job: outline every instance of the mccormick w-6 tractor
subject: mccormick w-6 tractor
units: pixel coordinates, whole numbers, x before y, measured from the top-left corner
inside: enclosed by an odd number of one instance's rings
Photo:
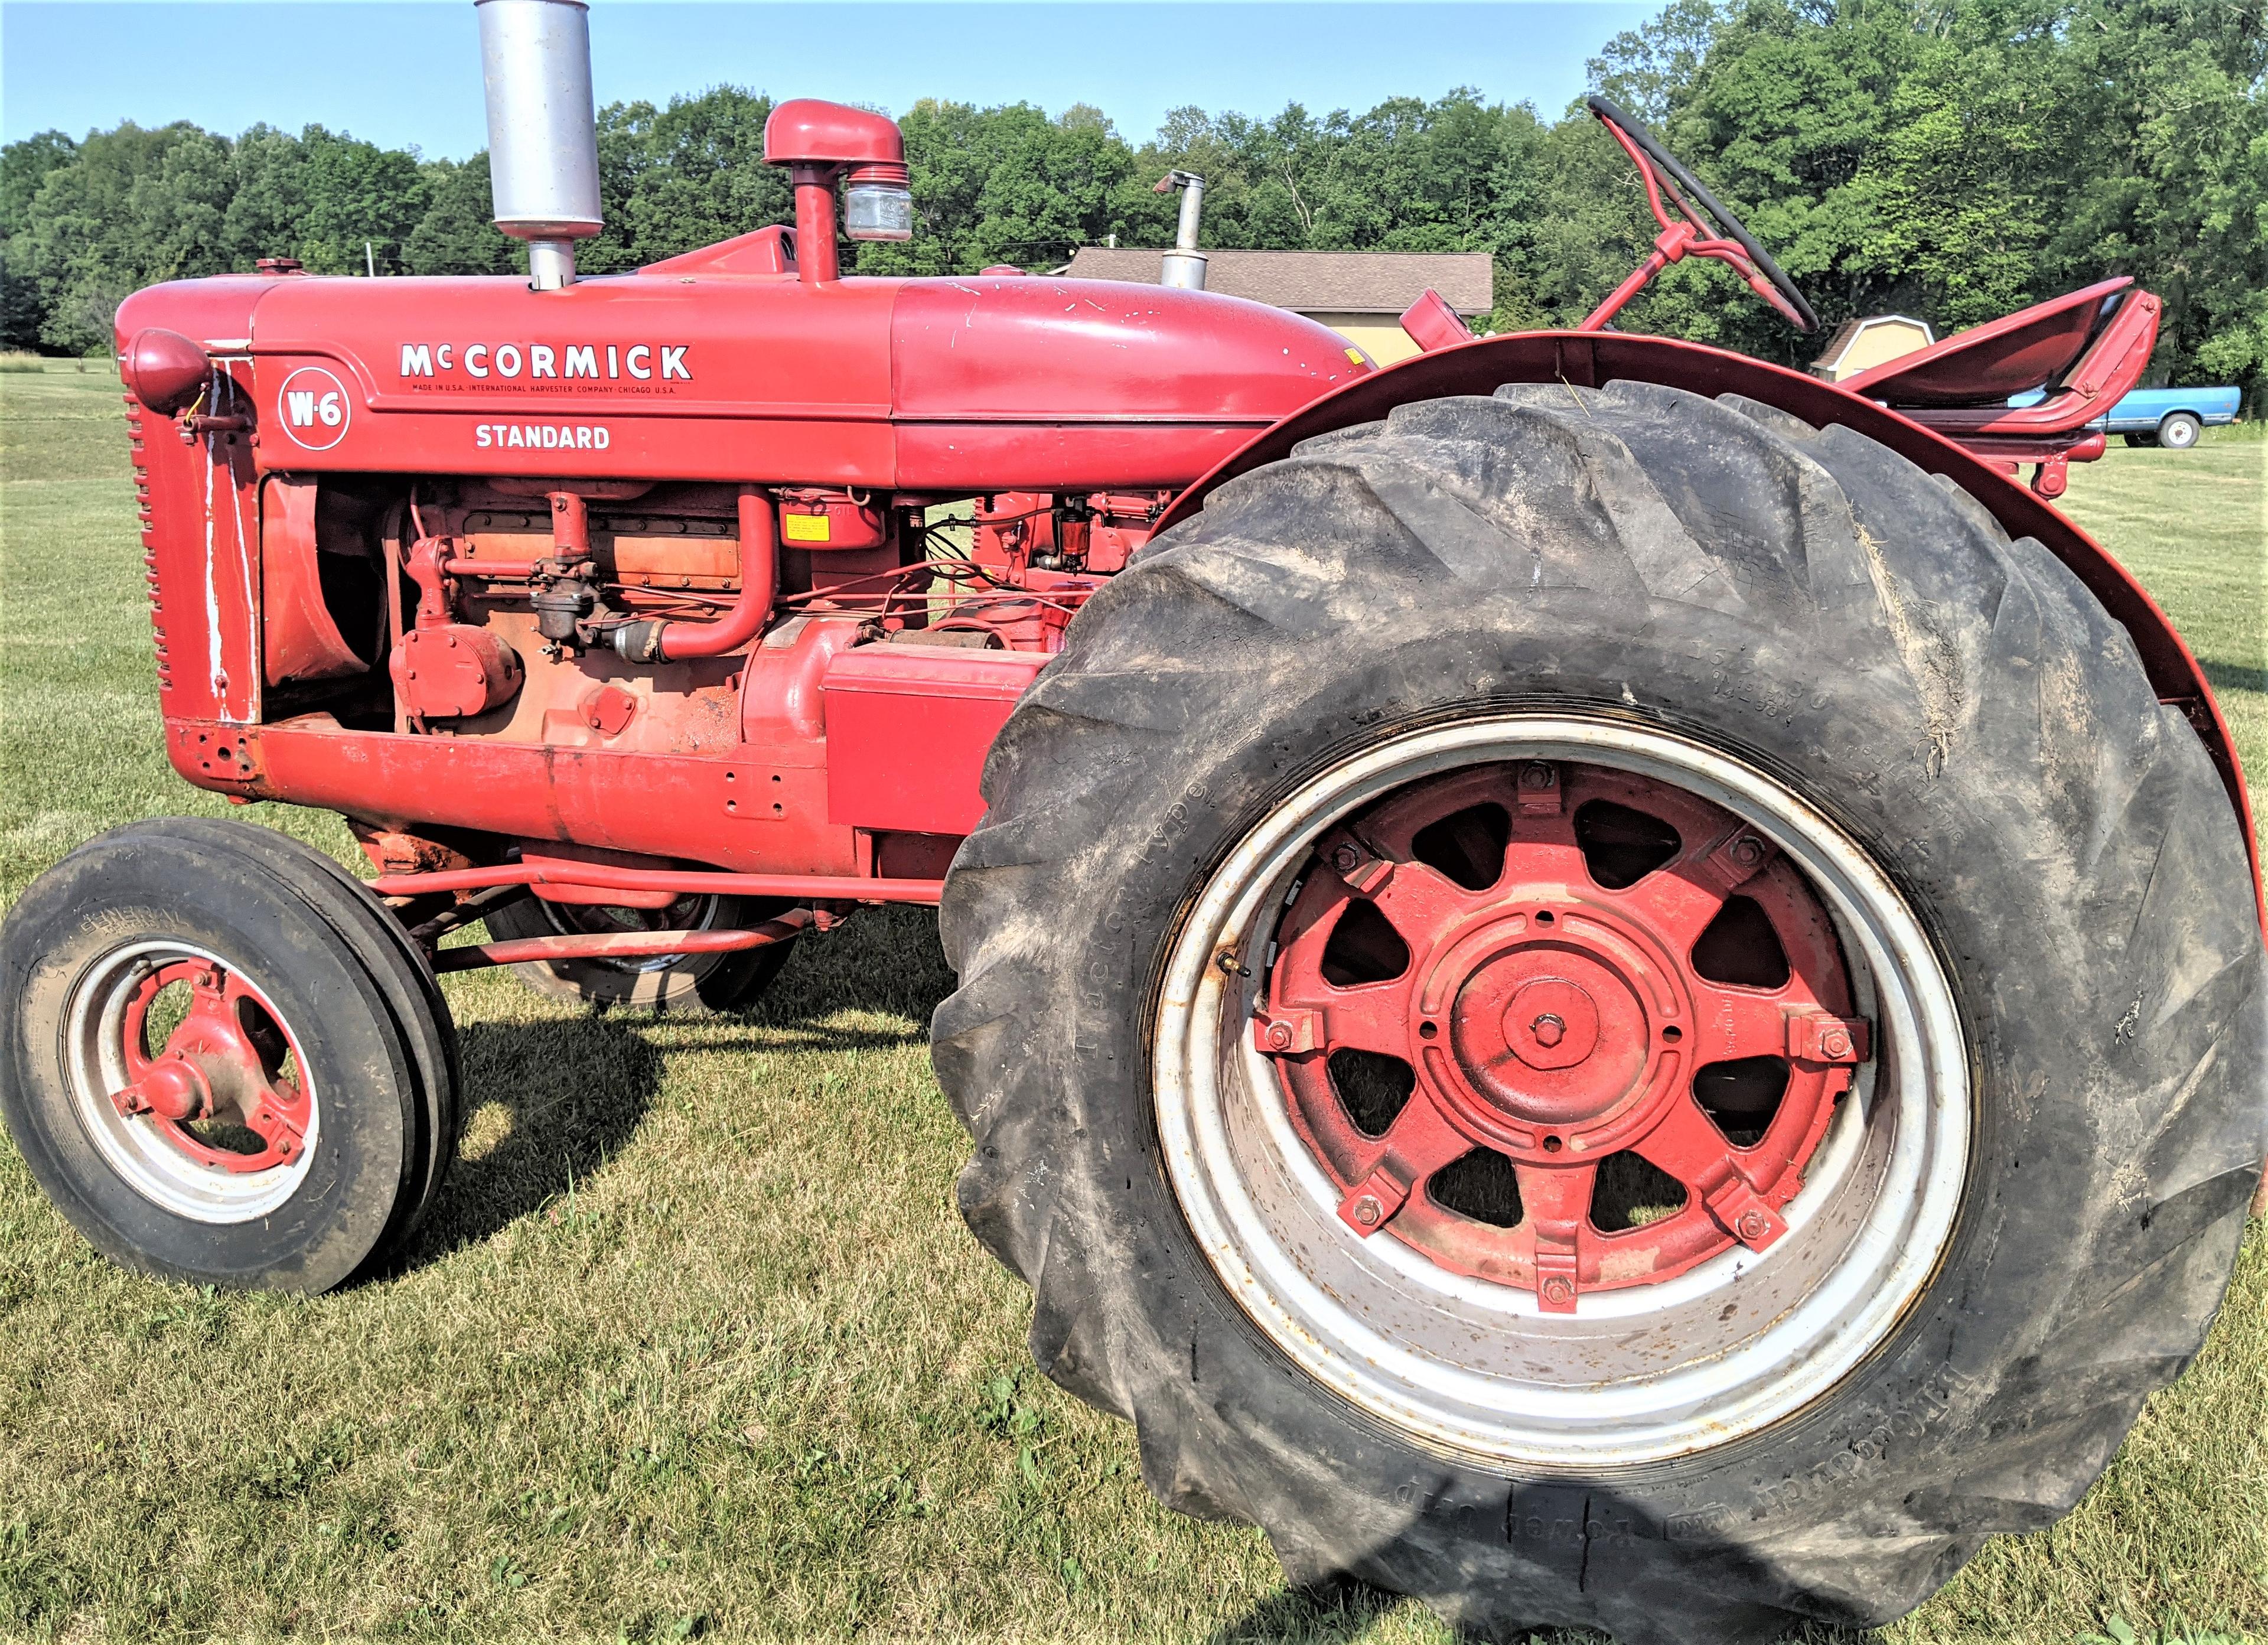
[[[2183,642],[2117,564],[2030,489],[1876,400],[1734,354],[1605,327],[1667,262],[1717,259],[1799,325],[1811,311],[1736,220],[1611,104],[1593,106],[1639,166],[1663,225],[1653,256],[1579,328],[1472,339],[1437,300],[1407,318],[1426,352],[1384,371],[1318,323],[1205,291],[1192,243],[1160,286],[1031,277],[844,277],[836,239],[904,238],[912,217],[901,135],[884,117],[810,100],[776,108],[764,156],[792,176],[797,219],[615,277],[574,278],[573,242],[600,226],[585,14],[573,0],[481,4],[498,217],[530,246],[531,277],[331,279],[277,264],[142,291],[118,315],[168,756],[194,786],[344,814],[374,880],[256,826],[170,819],[122,827],[66,857],[8,917],[0,1096],[31,1169],[96,1247],[152,1274],[320,1291],[385,1265],[435,1199],[464,1108],[441,972],[506,963],[550,995],[672,1011],[749,1001],[795,943],[870,903],[936,904],[959,987],[935,1014],[935,1069],[974,1141],[958,1197],[971,1229],[1036,1292],[1030,1346],[1049,1376],[1138,1426],[1145,1479],[1173,1507],[1263,1526],[1295,1582],[1358,1576],[1484,1630],[1584,1624],[1638,1641],[1764,1641],[1801,1621],[1878,1622],[1918,1603],[1994,1532],[2036,1528],[2069,1509],[2204,1335],[2230,1273],[2264,1151],[2264,952],[2251,832],[2228,732]],[[2063,340],[2089,359],[2118,317],[2093,293]]]

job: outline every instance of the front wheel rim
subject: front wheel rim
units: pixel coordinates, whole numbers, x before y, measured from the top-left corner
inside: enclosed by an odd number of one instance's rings
[[[73,984],[64,1014],[63,1074],[79,1126],[115,1175],[137,1194],[173,1215],[208,1225],[236,1225],[272,1214],[299,1191],[311,1169],[320,1135],[320,1102],[300,1037],[268,993],[243,970],[207,948],[181,941],[156,938],[115,948],[88,966]],[[152,1007],[176,986],[188,990],[188,1008],[176,1022],[152,1022]]]
[[[1305,783],[1241,839],[1201,890],[1171,952],[1156,1012],[1152,1044],[1159,1132],[1168,1179],[1216,1275],[1254,1323],[1297,1367],[1372,1417],[1437,1450],[1492,1461],[1596,1468],[1660,1460],[1715,1447],[1781,1420],[1835,1386],[1890,1334],[1935,1271],[1960,1203],[1972,1124],[1968,1059],[1949,985],[1917,918],[1874,862],[1817,809],[1754,767],[1684,738],[1616,721],[1504,714],[1410,733],[1347,760]],[[1455,771],[1566,762],[1675,786],[1739,819],[1796,868],[1818,895],[1848,960],[1854,1014],[1875,1024],[1880,1040],[1807,1155],[1800,1190],[1772,1208],[1786,1228],[1705,1258],[1659,1283],[1550,1297],[1533,1272],[1519,1286],[1445,1265],[1409,1243],[1358,1227],[1357,1199],[1320,1160],[1281,1080],[1269,987],[1281,918],[1336,829],[1397,793]]]

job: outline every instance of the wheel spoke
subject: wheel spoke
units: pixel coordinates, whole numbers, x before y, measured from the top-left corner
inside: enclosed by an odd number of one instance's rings
[[[1796,998],[1805,990],[1781,990],[1771,993],[1702,983],[1693,990],[1696,1011],[1692,1051],[1698,1063],[1786,1054],[1788,1042],[1787,1012],[1791,1006],[1807,1003]]]
[[[1729,1141],[1688,1092],[1668,1104],[1653,1127],[1630,1145],[1639,1155],[1696,1192],[1705,1196],[1734,1169]]]
[[[1461,916],[1476,896],[1423,862],[1405,861],[1389,864],[1390,870],[1365,893],[1415,954],[1423,953],[1440,932]]]
[[[1573,1252],[1580,1228],[1588,1221],[1598,1167],[1595,1162],[1564,1167],[1525,1162],[1515,1164],[1524,1223],[1533,1230],[1538,1251],[1555,1250]]]
[[[287,1082],[276,1081],[263,1088],[251,1103],[243,1120],[246,1125],[269,1143],[270,1151],[281,1160],[295,1156],[303,1144],[308,1117],[304,1098]]]
[[[1522,1226],[1532,1236],[1535,1283],[1540,1310],[1548,1313],[1573,1313],[1580,1285],[1578,1243],[1589,1216],[1597,1169],[1596,1163],[1564,1167],[1521,1162],[1515,1166],[1523,1213]]]
[[[1697,865],[1690,859],[1655,871],[1625,889],[1609,894],[1664,940],[1682,963],[1690,963],[1690,949],[1724,907],[1730,894],[1696,872]]]
[[[1565,840],[1535,838],[1529,831],[1530,819],[1521,819],[1507,848],[1508,880],[1519,885],[1560,885],[1582,891],[1594,889],[1587,860],[1574,843],[1571,832]]]
[[[1593,883],[1589,864],[1580,845],[1571,813],[1564,809],[1543,811],[1522,807],[1521,792],[1515,786],[1505,795],[1511,808],[1510,835],[1506,848],[1506,882],[1523,885],[1554,884],[1588,889]]]
[[[1665,1110],[1659,1123],[1633,1145],[1635,1152],[1686,1185],[1726,1232],[1753,1250],[1764,1250],[1786,1233],[1786,1225],[1778,1212],[1742,1172],[1727,1140],[1690,1095],[1683,1095]]]
[[[1327,992],[1322,1011],[1322,1044],[1328,1051],[1351,1049],[1404,1059],[1409,1055],[1410,985],[1406,978]]]
[[[1473,1144],[1442,1116],[1422,1080],[1383,1138],[1367,1174],[1344,1197],[1338,1211],[1343,1220],[1358,1233],[1367,1236],[1389,1223],[1428,1177],[1470,1150]]]

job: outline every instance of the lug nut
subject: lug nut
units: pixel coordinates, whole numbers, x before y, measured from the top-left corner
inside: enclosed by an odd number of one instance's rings
[[[1537,1017],[1531,1026],[1531,1035],[1540,1045],[1549,1048],[1557,1045],[1565,1036],[1565,1023],[1558,1015],[1548,1013]]]
[[[1745,1213],[1738,1219],[1735,1232],[1743,1242],[1752,1242],[1763,1238],[1769,1231],[1769,1221],[1762,1212],[1753,1209]]]
[[[1266,1036],[1268,1044],[1273,1051],[1285,1051],[1291,1048],[1293,1037],[1291,1028],[1287,1024],[1278,1022],[1269,1025]]]
[[[1572,1302],[1574,1294],[1572,1283],[1564,1277],[1555,1276],[1545,1279],[1542,1287],[1541,1297],[1545,1302],[1557,1305],[1565,1305]]]
[[[1556,781],[1556,774],[1551,765],[1546,763],[1534,762],[1523,766],[1521,775],[1521,786],[1531,789],[1545,789],[1553,786]]]
[[[1852,1048],[1848,1032],[1840,1029],[1827,1030],[1821,1037],[1821,1050],[1827,1058],[1838,1059],[1851,1055]]]
[[[1762,840],[1752,835],[1745,835],[1737,838],[1732,845],[1730,854],[1734,862],[1744,867],[1753,867],[1762,862],[1765,854],[1765,846]]]
[[[1361,859],[1359,852],[1351,844],[1342,844],[1334,850],[1330,862],[1335,870],[1343,874],[1351,873],[1358,867]]]
[[[1352,1207],[1353,1220],[1365,1228],[1375,1228],[1382,1217],[1382,1207],[1380,1201],[1373,1196],[1366,1194],[1356,1200]]]

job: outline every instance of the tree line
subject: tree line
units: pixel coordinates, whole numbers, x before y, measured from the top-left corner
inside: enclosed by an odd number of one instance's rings
[[[2156,379],[2268,381],[2268,0],[1673,0],[1651,23],[1610,40],[1590,65],[1591,84],[1649,122],[1774,253],[1828,321],[1889,309],[1958,328],[2114,273],[2131,274],[2167,300]],[[1205,244],[1221,247],[1491,252],[1497,269],[1492,329],[1573,323],[1644,254],[1655,232],[1629,162],[1580,107],[1556,117],[1462,90],[1320,115],[1296,103],[1267,118],[1179,108],[1147,142],[1130,143],[1100,110],[920,101],[902,116],[918,218],[913,242],[856,247],[858,272],[966,272],[992,263],[1053,268],[1081,244],[1165,245],[1175,203],[1150,187],[1170,166],[1206,176]],[[70,352],[103,350],[117,302],[138,285],[289,256],[321,273],[486,274],[525,266],[520,250],[492,228],[487,159],[426,159],[313,125],[296,136],[261,125],[232,138],[183,122],[150,130],[129,123],[77,140],[48,131],[0,150],[0,321],[7,345]],[[610,104],[598,122],[606,232],[583,249],[586,272],[623,269],[792,216],[786,181],[760,159],[769,96],[720,86],[670,102]],[[1687,263],[1670,269],[1622,322],[1800,364],[1811,351],[1718,271]]]

